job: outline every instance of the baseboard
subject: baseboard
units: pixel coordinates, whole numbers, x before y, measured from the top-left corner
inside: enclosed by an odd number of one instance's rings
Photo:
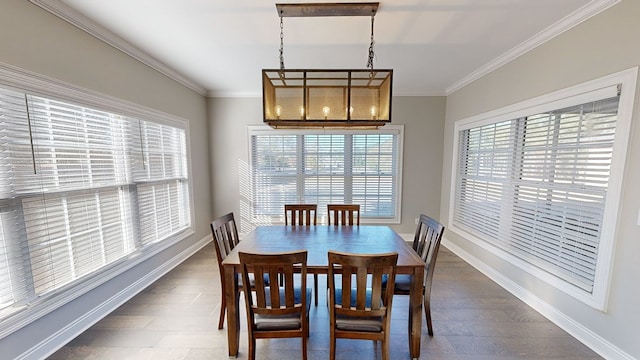
[[[211,241],[211,237],[207,236],[174,256],[171,259],[139,279],[127,287],[116,293],[88,312],[84,314],[55,333],[36,344],[15,359],[44,359],[86,330],[160,278],[201,249]]]
[[[534,294],[500,273],[455,244],[445,238],[444,237],[441,244],[495,282],[544,316],[548,319],[604,358],[609,359],[632,360],[637,360],[608,341],[541,299]]]

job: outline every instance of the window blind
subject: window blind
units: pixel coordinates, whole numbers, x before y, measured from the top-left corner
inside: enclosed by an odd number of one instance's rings
[[[144,245],[163,239],[172,234],[183,229],[190,224],[190,213],[184,205],[188,204],[186,148],[186,140],[184,131],[170,126],[140,121],[140,136],[141,146],[137,148],[142,152],[136,158],[143,158],[143,165],[136,168],[135,181],[139,184],[137,188],[137,201],[140,219],[141,240]]]
[[[304,165],[302,195],[301,203],[307,203],[318,204],[318,212],[323,216],[326,212],[326,205],[330,203],[353,203],[352,185],[353,181],[351,150],[351,136],[322,134],[318,135],[306,135],[301,139],[304,144],[303,161]],[[278,213],[283,213],[281,207]]]
[[[31,302],[65,290],[85,277],[129,256],[148,244],[159,241],[190,226],[185,132],[183,128],[136,119],[81,105],[0,87],[0,224],[0,318]]]
[[[301,202],[298,191],[299,173],[301,166],[298,159],[300,138],[295,135],[253,135],[251,139],[252,148],[253,206],[254,214],[261,216],[279,216],[283,211],[284,203],[296,203]]]
[[[520,118],[477,126],[459,132],[458,169],[453,220],[456,225],[470,230],[485,240],[587,292],[593,291],[605,203],[610,174],[619,98],[615,96]]]
[[[373,133],[369,131],[331,132],[295,134],[273,130],[255,132],[251,134],[251,152],[254,216],[282,217],[285,203],[313,203],[318,205],[318,214],[321,218],[326,215],[326,205],[332,203],[353,203],[361,205],[361,215],[364,219],[398,219],[399,197],[400,150],[401,136],[399,131],[389,130]]]
[[[389,218],[391,214],[395,214],[395,208],[398,204],[396,199],[398,182],[397,183],[399,167],[397,151],[398,147],[398,137],[391,134],[373,134],[371,135],[354,135],[353,139],[351,172],[353,177],[352,185],[353,203],[360,204],[369,216],[380,218]]]

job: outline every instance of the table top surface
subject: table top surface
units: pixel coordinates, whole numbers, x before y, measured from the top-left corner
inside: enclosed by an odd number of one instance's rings
[[[354,226],[327,226],[317,225],[315,226],[260,226],[243,238],[222,263],[226,266],[239,266],[238,252],[261,253],[287,252],[304,250],[308,251],[307,267],[309,271],[322,270],[328,268],[328,261],[327,254],[329,250],[351,253],[364,254],[377,254],[397,251],[398,255],[397,273],[412,273],[415,267],[424,266],[424,263],[411,247],[393,230],[387,226],[366,225]]]

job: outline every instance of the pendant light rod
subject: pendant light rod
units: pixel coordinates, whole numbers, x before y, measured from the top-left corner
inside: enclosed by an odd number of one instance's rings
[[[317,17],[340,16],[374,16],[378,10],[379,2],[367,2],[363,3],[298,3],[276,4],[278,15],[282,17]]]

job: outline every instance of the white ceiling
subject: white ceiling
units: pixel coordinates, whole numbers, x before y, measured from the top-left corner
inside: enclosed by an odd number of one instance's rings
[[[30,0],[36,4],[55,13],[199,92],[212,96],[259,96],[261,87],[260,71],[264,68],[279,68],[280,25],[275,3],[261,0]],[[445,95],[518,56],[610,6],[614,0],[388,0],[381,2],[375,20],[375,68],[394,68],[394,95]],[[366,68],[370,37],[370,17],[334,17],[300,18],[286,17],[284,21],[284,52],[286,68]],[[281,0],[277,3],[294,3],[302,1]]]

